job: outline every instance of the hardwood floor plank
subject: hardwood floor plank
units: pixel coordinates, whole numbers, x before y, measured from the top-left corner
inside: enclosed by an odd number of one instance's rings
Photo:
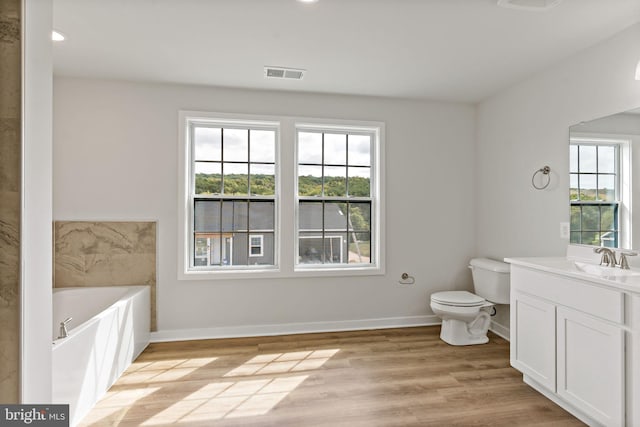
[[[492,334],[487,345],[458,347],[450,346],[439,339],[439,326],[395,329],[162,343],[150,345],[82,422],[82,426],[265,426],[537,426],[577,426],[583,424],[522,382],[521,374],[509,366],[509,343]]]

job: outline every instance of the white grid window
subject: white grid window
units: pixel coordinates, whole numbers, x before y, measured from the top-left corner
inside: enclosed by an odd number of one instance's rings
[[[180,112],[180,121],[183,132],[179,157],[179,171],[183,184],[180,188],[180,236],[184,249],[180,255],[179,278],[186,280],[201,279],[380,275],[384,274],[383,255],[384,219],[380,208],[383,204],[383,171],[380,160],[383,149],[384,124],[379,122],[325,121],[287,117],[248,116],[199,112]]]

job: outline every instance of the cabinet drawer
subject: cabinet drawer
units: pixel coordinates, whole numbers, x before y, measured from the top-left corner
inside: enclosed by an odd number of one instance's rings
[[[550,300],[557,304],[576,309],[594,316],[617,323],[624,323],[624,293],[615,290],[602,288],[584,281],[558,276],[550,273],[531,270],[519,266],[511,265],[511,282],[512,290],[517,290]]]

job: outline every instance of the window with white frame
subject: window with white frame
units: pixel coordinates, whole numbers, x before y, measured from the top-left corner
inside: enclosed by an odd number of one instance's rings
[[[615,248],[627,245],[630,238],[627,224],[630,194],[628,172],[628,141],[583,136],[579,138],[572,138],[570,146],[570,200],[571,208],[570,241],[572,243],[611,247]]]
[[[223,269],[244,268],[248,266],[273,267],[277,261],[276,246],[276,156],[277,126],[260,123],[240,122],[236,121],[224,122],[200,119],[187,121],[190,153],[190,198],[189,205],[192,228],[191,269]]]
[[[341,265],[370,265],[375,263],[375,228],[372,219],[376,218],[374,199],[374,177],[376,170],[374,159],[376,136],[375,130],[355,130],[330,127],[298,126],[296,130],[297,143],[297,231],[298,265],[330,265],[334,267]]]
[[[264,254],[263,250],[264,240],[264,235],[249,235],[249,257],[262,257]]]
[[[180,173],[184,180],[181,190],[180,236],[185,247],[178,275],[184,279],[200,279],[230,277],[289,277],[339,274],[344,275],[383,274],[383,218],[379,209],[383,202],[381,158],[384,124],[377,122],[339,121],[335,123],[290,117],[262,117],[192,112],[180,112],[180,121],[184,130],[180,155]]]

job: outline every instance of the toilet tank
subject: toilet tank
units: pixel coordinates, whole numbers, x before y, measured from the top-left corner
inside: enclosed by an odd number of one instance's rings
[[[469,268],[472,270],[473,282],[475,294],[482,297],[491,302],[498,304],[510,304],[510,265],[506,263],[485,258],[475,258],[470,261]]]

